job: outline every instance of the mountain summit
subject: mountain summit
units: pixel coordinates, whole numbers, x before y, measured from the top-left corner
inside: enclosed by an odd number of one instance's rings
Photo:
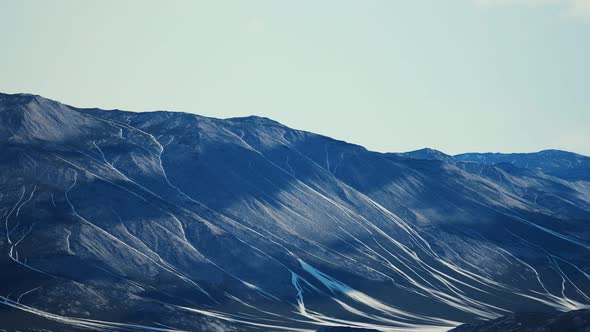
[[[566,169],[545,166],[523,167],[521,163],[462,156],[451,157],[430,149],[404,155],[371,152],[360,146],[287,127],[269,119],[254,117],[217,119],[184,113],[166,112],[138,113],[75,108],[37,96],[0,94],[0,220],[3,229],[0,241],[0,323],[12,329],[43,328],[56,331],[100,330],[117,331],[311,331],[324,327],[348,327],[388,331],[444,331],[464,323],[492,319],[514,312],[582,309],[590,306],[590,184],[584,167],[573,177]]]

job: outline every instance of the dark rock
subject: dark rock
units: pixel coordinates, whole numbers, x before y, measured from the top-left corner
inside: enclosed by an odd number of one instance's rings
[[[467,324],[462,325],[450,331],[453,332],[504,332],[508,331],[515,332],[586,332],[590,331],[590,310],[577,310],[564,313],[560,312],[556,313],[518,313],[505,316],[494,320],[483,322]]]

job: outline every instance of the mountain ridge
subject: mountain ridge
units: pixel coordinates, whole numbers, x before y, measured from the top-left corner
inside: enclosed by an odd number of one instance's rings
[[[133,111],[117,109],[86,107],[79,107],[46,98],[40,95],[29,93],[6,93],[0,92],[0,97],[27,97],[39,100],[48,100],[79,111],[86,112],[98,111],[115,112],[139,114],[168,114],[169,116],[180,115],[192,116],[214,120],[239,121],[253,121],[259,124],[267,123],[272,125],[276,125],[303,132],[312,133],[306,130],[293,128],[265,116],[251,115],[236,116],[224,118],[213,117],[198,114],[186,111],[174,110],[139,110]],[[406,152],[380,152],[368,150],[375,153],[398,155],[405,157],[413,157],[417,159],[428,159],[432,157],[418,157],[419,154],[430,155],[438,155],[455,158],[458,158],[463,161],[471,161],[469,156],[508,156],[519,155],[523,156],[552,154],[573,155],[586,158],[590,157],[580,153],[560,149],[550,148],[532,152],[465,152],[452,155],[436,149],[426,147],[424,148]],[[321,134],[314,134],[338,141],[354,145],[363,146],[358,144],[337,139]]]
[[[552,149],[540,151],[536,153],[513,153],[509,154],[495,153],[467,153],[453,156],[460,161],[471,161],[491,165],[502,163],[508,163],[520,168],[535,170],[539,170],[547,174],[568,180],[590,180],[588,176],[590,173],[590,157],[572,152]]]

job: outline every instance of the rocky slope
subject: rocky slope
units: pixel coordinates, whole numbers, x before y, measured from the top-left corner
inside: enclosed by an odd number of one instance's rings
[[[510,164],[495,165],[444,158],[425,158],[370,152],[363,147],[283,126],[269,119],[256,117],[217,119],[176,112],[137,113],[74,108],[35,95],[0,95],[0,226],[0,305],[74,329],[188,331],[313,331],[322,327],[338,326],[394,331],[445,331],[464,322],[497,318],[515,311],[574,310],[590,305],[590,183]]]
[[[590,310],[577,310],[564,313],[559,312],[555,313],[519,313],[510,315],[489,321],[462,325],[452,330],[452,332],[504,332],[508,331],[515,332],[586,332],[590,331]]]

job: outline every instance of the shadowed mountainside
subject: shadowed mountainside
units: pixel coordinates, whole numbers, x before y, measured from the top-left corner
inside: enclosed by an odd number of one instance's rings
[[[564,313],[521,313],[513,314],[490,321],[463,325],[451,330],[453,332],[503,332],[507,331],[516,332],[561,332],[565,331],[572,332],[585,332],[590,331],[590,310],[577,310]]]
[[[269,119],[256,117],[217,119],[184,113],[166,112],[137,113],[75,108],[34,95],[0,95],[0,221],[5,233],[0,239],[0,300],[4,306],[69,326],[109,330],[210,331],[280,330],[313,331],[321,327],[338,326],[394,331],[399,330],[444,331],[465,322],[496,318],[515,311],[575,310],[590,305],[590,182],[514,165],[471,162],[436,153],[437,158],[370,152],[363,147],[287,127]]]

